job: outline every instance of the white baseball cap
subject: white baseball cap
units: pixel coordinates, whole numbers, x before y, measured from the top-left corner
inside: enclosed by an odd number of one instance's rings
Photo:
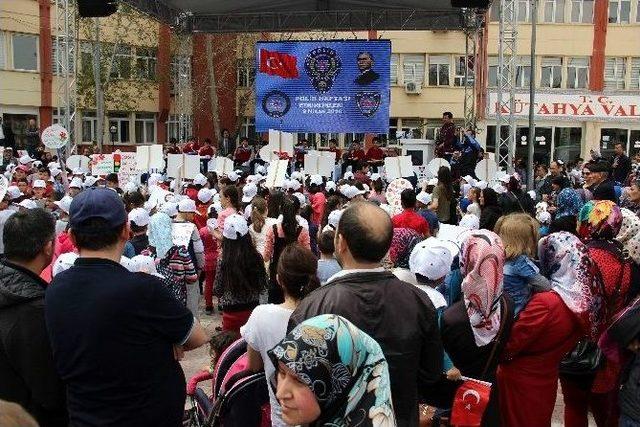
[[[50,172],[52,177],[56,177],[61,174],[61,170],[58,168],[53,168],[49,170],[51,171]]]
[[[78,167],[79,168],[74,168],[72,174],[75,175],[84,175],[82,168]]]
[[[260,165],[256,167],[256,173],[262,175],[266,174],[266,168],[262,165]]]
[[[302,185],[299,180],[294,179],[289,181],[289,189],[293,190],[294,191],[298,191],[302,186]]]
[[[226,218],[225,223],[224,221],[223,237],[232,240],[238,239],[238,234],[241,236],[245,236],[249,230],[248,226],[247,221],[242,215],[237,214],[233,214]]]
[[[145,255],[137,255],[130,259],[130,261],[133,265],[133,267],[135,272],[140,272],[163,278],[165,277],[158,273],[154,259],[152,257]]]
[[[90,175],[86,177],[84,182],[84,186],[88,188],[93,186],[94,185],[98,182],[99,178],[91,175]]]
[[[159,211],[160,212],[164,213],[170,217],[172,218],[176,216],[178,213],[177,204],[174,202],[165,202],[160,206]]]
[[[138,186],[134,182],[130,181],[126,183],[123,189],[125,193],[129,193],[134,192],[137,190]]]
[[[70,206],[73,199],[72,197],[67,195],[68,196],[65,196],[60,200],[53,203],[58,206],[60,210],[61,210],[67,214],[69,214]]]
[[[424,191],[421,191],[421,192],[417,194],[416,199],[420,202],[425,205],[428,205],[430,202],[431,204],[432,196],[432,195]]]
[[[69,252],[60,255],[53,264],[52,269],[52,277],[54,277],[60,273],[71,268],[74,264],[79,255],[74,252]]]
[[[221,203],[218,199],[218,201],[216,201],[211,205],[219,215],[222,212],[223,208]]]
[[[320,175],[315,174],[310,176],[310,184],[312,184],[318,186],[322,185],[323,181],[323,179],[321,175]]]
[[[541,211],[537,213],[536,217],[537,221],[541,223],[542,224],[547,224],[551,222],[551,214],[547,211]]]
[[[497,179],[501,182],[505,183],[509,183],[511,176],[506,174],[501,176]]]
[[[163,180],[162,175],[159,173],[151,173],[147,181],[147,185],[150,187],[156,185]]]
[[[206,185],[208,181],[205,175],[204,175],[200,173],[194,177],[193,182],[194,185]]]
[[[294,195],[292,196],[296,197],[301,207],[305,206],[306,204],[306,197],[301,193],[297,192],[292,194]]]
[[[291,179],[294,180],[302,181],[304,179],[304,175],[301,172],[297,171],[293,171],[291,175]]]
[[[46,188],[46,182],[43,180],[37,179],[39,180],[35,180],[32,186],[34,188]]]
[[[482,190],[486,188],[487,188],[488,184],[486,181],[482,180],[479,181],[475,183],[475,187],[480,189]]]
[[[36,159],[32,159],[29,155],[23,155],[23,156],[19,158],[19,163],[23,165],[26,165],[34,161]]]
[[[473,185],[475,183],[475,179],[471,176],[469,175],[465,175],[462,179],[468,183],[468,184]]]
[[[128,215],[128,220],[138,226],[143,227],[148,225],[150,220],[149,214],[147,210],[143,208],[133,208]]]
[[[527,192],[527,193],[532,200],[536,200],[537,196],[536,192],[535,190],[531,190]]]
[[[348,171],[343,175],[343,179],[348,180],[355,178],[353,172],[349,171]]]
[[[370,177],[371,181],[375,181],[381,179],[381,175],[378,173],[372,173]]]
[[[465,214],[461,219],[459,223],[460,227],[465,227],[471,229],[475,229],[473,230],[479,229],[479,217],[474,214]]]
[[[33,162],[33,166],[36,168],[38,168],[43,165],[42,161],[38,160],[34,160]]]
[[[337,187],[335,182],[331,181],[328,181],[325,185],[326,192],[327,191],[335,191]]]
[[[194,201],[192,199],[188,198],[183,198],[178,204],[178,212],[185,213],[195,213],[196,211],[196,205]]]
[[[209,203],[213,197],[214,193],[213,191],[207,188],[203,188],[198,191],[197,197],[198,199],[201,203]]]
[[[71,188],[76,188],[80,189],[83,187],[83,183],[81,179],[79,178],[73,178],[70,183],[69,186]]]
[[[258,191],[256,184],[252,183],[248,183],[250,184],[246,184],[243,188],[243,193],[242,202],[244,203],[248,203],[252,201],[253,199],[257,194],[257,189]]]
[[[339,221],[343,212],[343,210],[335,210],[331,212],[330,212],[328,216],[328,223],[334,230],[337,229]]]
[[[60,168],[60,164],[58,162],[54,162],[52,161],[47,164],[48,169],[58,169]]]
[[[434,237],[429,237],[416,245],[411,252],[409,260],[409,267],[411,272],[421,275],[432,281],[440,279],[447,275],[451,270],[451,266],[454,257],[451,246],[453,243],[441,240]]]
[[[19,206],[26,209],[34,209],[38,208],[38,206],[36,202],[32,200],[28,199],[26,199],[17,204]]]
[[[7,189],[7,194],[11,200],[14,200],[23,196],[23,194],[17,186],[9,186]]]
[[[124,255],[122,256],[121,257],[120,264],[124,267],[129,271],[132,272],[137,272],[135,263],[132,262],[130,258],[124,256]]]
[[[235,182],[239,179],[239,175],[236,172],[232,171],[227,174],[227,177],[230,181]]]

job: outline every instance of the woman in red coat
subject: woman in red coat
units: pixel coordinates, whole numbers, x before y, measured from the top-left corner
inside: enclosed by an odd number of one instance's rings
[[[590,326],[599,322],[596,308],[601,306],[599,295],[593,290],[595,269],[589,257],[587,249],[575,235],[564,232],[550,234],[539,242],[539,255],[543,272],[550,280],[552,287],[551,291],[534,294],[514,324],[497,373],[502,426],[526,427],[550,426],[557,393],[560,360],[576,345],[578,340],[591,330]]]

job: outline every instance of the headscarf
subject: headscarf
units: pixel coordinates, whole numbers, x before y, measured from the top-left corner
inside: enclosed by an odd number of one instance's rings
[[[505,255],[503,245],[499,236],[493,232],[483,229],[471,231],[461,247],[460,268],[463,278],[461,287],[465,304],[477,347],[489,344],[499,332],[501,315],[499,300],[502,292],[503,282],[503,271]]]
[[[622,218],[622,222],[620,230],[615,238],[618,241],[623,244],[623,249],[627,252],[628,256],[636,263],[640,264],[640,218],[632,211],[623,207],[621,210]]]
[[[352,426],[395,425],[394,413],[391,398],[390,381],[387,362],[378,343],[347,320],[337,315],[325,314],[308,319],[297,326],[277,345],[268,354],[276,369],[281,361],[296,375],[299,381],[307,385],[314,394],[321,410],[320,418],[314,423],[318,425]]]
[[[618,235],[622,222],[622,215],[620,209],[614,202],[607,200],[588,201],[581,209],[578,218],[578,234],[582,239],[595,240],[611,240]]]
[[[392,267],[409,269],[409,259],[412,249],[424,238],[413,229],[405,228],[393,228],[393,235],[389,251],[389,259],[393,266]]]
[[[173,245],[171,233],[172,227],[172,220],[166,213],[158,212],[151,216],[148,229],[149,244],[154,247],[156,251],[156,255],[158,259],[164,258],[166,254]]]
[[[555,215],[556,219],[566,216],[575,216],[577,217],[584,203],[577,191],[571,188],[563,188],[558,194],[556,201],[557,210]]]
[[[580,320],[585,330],[589,330],[591,337],[596,339],[599,335],[604,317],[603,285],[601,276],[597,272],[597,267],[591,259],[586,245],[575,235],[565,231],[561,231],[542,238],[538,245],[538,255],[540,260],[542,273],[550,280],[553,291],[559,294],[565,304]]]

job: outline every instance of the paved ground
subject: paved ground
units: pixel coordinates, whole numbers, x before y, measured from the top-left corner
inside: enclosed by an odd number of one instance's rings
[[[208,344],[191,352],[185,353],[185,357],[181,362],[187,380],[196,373],[201,370],[209,364]],[[221,325],[221,317],[217,312],[212,316],[207,315],[202,312],[200,318],[201,324],[211,333],[215,333],[215,327]],[[563,426],[563,402],[560,387],[558,387],[558,395],[553,416],[552,426],[556,427]],[[211,393],[211,381],[200,383],[201,388],[206,391],[209,396]],[[596,426],[593,420],[590,416],[589,426]]]

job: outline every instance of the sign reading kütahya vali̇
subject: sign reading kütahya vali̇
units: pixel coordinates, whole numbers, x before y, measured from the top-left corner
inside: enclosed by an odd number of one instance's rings
[[[256,130],[262,132],[271,129],[289,132],[335,132],[388,133],[390,93],[389,89],[391,44],[389,40],[377,40],[371,41],[351,40],[347,41],[308,41],[258,42],[256,48]]]
[[[536,117],[543,118],[581,120],[595,120],[632,121],[640,120],[640,96],[625,95],[573,94],[559,94],[537,93],[534,109]],[[527,117],[529,112],[529,94],[516,94],[514,111],[516,116]],[[488,102],[488,112],[490,116],[494,116],[498,110],[497,94],[490,91]],[[509,106],[503,106],[501,114],[509,114]]]

